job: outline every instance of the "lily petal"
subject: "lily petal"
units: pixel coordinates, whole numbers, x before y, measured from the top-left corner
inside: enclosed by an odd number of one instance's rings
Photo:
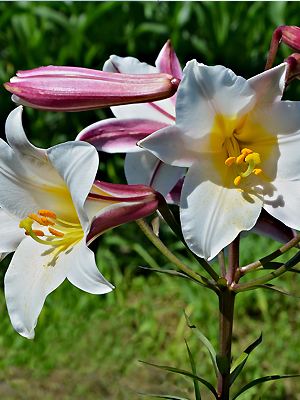
[[[48,150],[47,154],[53,166],[58,172],[67,186],[72,197],[73,202],[79,217],[82,226],[84,230],[87,230],[89,225],[89,220],[84,209],[84,204],[87,196],[93,184],[98,167],[98,155],[96,149],[87,143],[81,142],[67,142],[53,147]]]
[[[96,265],[94,253],[89,249],[83,241],[74,247],[69,255],[68,263],[72,263],[72,267],[68,271],[67,278],[72,284],[80,289],[89,293],[96,294],[105,294],[111,292],[114,288],[103,276],[99,271]]]
[[[179,79],[183,78],[182,77],[182,70],[178,59],[170,40],[168,40],[163,47],[160,52],[156,60],[155,64],[159,72],[162,72],[170,74],[175,77]]]
[[[248,195],[245,197],[239,189],[225,187],[221,181],[220,176],[209,158],[203,157],[197,164],[193,164],[188,171],[184,181],[181,198],[180,210],[183,234],[188,245],[195,254],[210,260],[216,256],[220,251],[234,240],[238,233],[244,230],[250,230],[255,224],[260,213],[262,205],[262,201],[256,196]]]
[[[249,79],[248,78],[248,82],[255,91],[256,95],[256,106],[260,107],[264,103],[272,103],[276,101],[280,101],[285,87],[285,82],[287,67],[287,63],[283,63],[273,68],[263,72]]]
[[[110,153],[136,152],[140,150],[137,146],[136,143],[150,134],[166,126],[166,124],[152,120],[140,119],[119,119],[113,118],[97,122],[87,127],[80,132],[77,137],[76,140],[86,141],[96,147],[97,151],[103,151]]]
[[[135,153],[127,154],[125,160],[125,173],[128,184],[144,184],[152,187],[164,196],[166,196],[184,174],[185,172],[185,168],[175,167],[165,164],[156,157],[147,151],[142,151]]]
[[[188,167],[199,158],[199,150],[201,149],[202,141],[198,139],[191,138],[187,139],[184,132],[176,125],[161,129],[139,142],[138,145],[149,151],[162,161],[173,166],[184,167]]]
[[[46,254],[45,250],[45,246],[41,245],[29,238],[25,238],[18,247],[12,259],[4,279],[6,301],[9,314],[12,324],[16,331],[23,336],[29,339],[34,338],[34,329],[37,323],[37,319],[42,308],[47,295],[57,288],[63,282],[66,277],[68,269],[73,267],[68,261],[68,255],[61,254],[55,266],[49,265],[54,257],[50,254]]]
[[[141,185],[134,185],[112,184],[100,181],[95,181],[92,191],[86,201],[85,206],[86,211],[92,220],[92,224],[87,239],[87,243],[89,243],[101,234],[108,229],[118,226],[123,223],[132,221],[146,216],[152,213],[158,208],[159,196],[152,188]],[[92,219],[93,215],[96,218]]]
[[[277,219],[268,214],[263,208],[256,224],[253,229],[253,232],[264,235],[268,236],[274,240],[276,240],[280,242],[285,243],[289,241],[295,237],[295,231],[287,226]]]
[[[194,60],[188,62],[183,72],[184,75],[177,93],[176,110],[176,123],[178,128],[182,130],[184,136],[189,140],[198,139],[202,138],[210,133],[215,120],[216,115],[226,115],[235,118],[244,114],[248,111],[252,109],[255,101],[255,92],[244,78],[235,75],[231,70],[221,66],[208,67]],[[203,152],[208,151],[202,147]]]
[[[274,181],[272,186],[274,190],[272,192],[265,194],[264,199],[264,203],[263,207],[267,212],[280,221],[291,228],[298,230],[300,229],[300,206],[299,208],[300,200],[300,181],[290,181],[278,178]]]
[[[24,238],[24,234],[23,230],[19,228],[19,220],[16,218],[11,216],[6,213],[0,208],[0,235],[1,239],[0,244],[0,253],[9,253],[15,251],[20,243]]]

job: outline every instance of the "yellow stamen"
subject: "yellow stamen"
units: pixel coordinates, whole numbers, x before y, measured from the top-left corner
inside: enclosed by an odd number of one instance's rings
[[[48,227],[49,232],[55,236],[58,237],[63,237],[64,235],[64,233],[57,230],[51,227]]]
[[[242,178],[241,176],[237,176],[234,180],[234,184],[235,186],[239,186],[240,182],[241,182]]]
[[[256,153],[254,152],[250,154],[245,157],[245,161],[248,163],[252,162],[251,161],[256,165],[261,163],[261,161],[259,153]]]
[[[228,166],[230,166],[235,162],[236,158],[237,157],[228,157],[225,161],[225,165]]]
[[[38,211],[38,213],[40,216],[47,217],[54,219],[56,219],[57,218],[55,213],[52,211],[44,209],[42,209]]]

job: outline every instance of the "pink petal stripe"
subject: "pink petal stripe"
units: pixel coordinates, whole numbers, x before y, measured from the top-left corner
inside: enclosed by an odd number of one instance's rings
[[[160,72],[168,73],[177,78],[180,79],[182,78],[182,70],[178,59],[170,40],[168,40],[163,47],[159,54],[155,64],[159,71]]]
[[[139,150],[136,144],[138,141],[146,137],[152,133],[164,127],[168,126],[167,124],[145,119],[122,119],[112,118],[95,123],[89,126],[79,133],[76,140],[79,140],[88,142],[96,147],[98,151],[103,151],[108,153],[129,152],[134,152]]]
[[[153,213],[158,207],[158,200],[154,198],[154,199],[148,202],[142,203],[135,203],[131,205],[125,205],[118,207],[107,209],[93,221],[91,226],[90,231],[87,237],[87,244],[88,244],[97,237],[104,232],[109,229],[113,228],[122,224],[130,222],[147,216]]]
[[[120,199],[128,198],[135,201],[139,197],[149,196],[152,197],[157,195],[154,189],[148,186],[144,185],[138,185],[116,184],[110,183],[102,181],[96,180],[93,186],[95,186],[108,195],[106,196],[113,196],[109,198],[113,201],[113,198],[119,198],[119,201],[121,201]],[[92,187],[90,195],[99,194],[96,189]]]

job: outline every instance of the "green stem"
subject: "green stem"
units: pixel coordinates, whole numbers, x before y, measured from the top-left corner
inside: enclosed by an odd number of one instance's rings
[[[228,271],[226,275],[226,278],[229,285],[233,284],[232,283],[235,279],[236,271],[238,270],[239,266],[239,251],[240,239],[240,235],[238,235],[234,240],[228,247]]]
[[[287,262],[280,267],[270,273],[266,274],[262,277],[248,282],[243,284],[236,284],[231,287],[233,288],[235,292],[239,292],[249,290],[256,286],[256,285],[260,285],[265,284],[274,279],[280,276],[291,269],[292,268],[299,262],[300,262],[300,250],[298,253]]]
[[[233,325],[235,293],[228,288],[225,288],[219,295],[219,352],[218,357],[219,363],[218,386],[217,391],[219,400],[229,400],[230,388],[230,377],[231,355]]]
[[[276,258],[280,256],[292,248],[296,246],[300,241],[300,235],[298,235],[298,236],[292,239],[278,249],[266,256],[259,260],[240,268],[239,269],[240,274],[243,275],[248,272],[255,270],[271,261]]]
[[[198,274],[187,266],[174,255],[164,244],[154,233],[150,227],[142,218],[136,221],[137,224],[150,241],[156,246],[156,248],[178,268],[187,275],[198,282],[216,291],[216,286],[206,278]]]

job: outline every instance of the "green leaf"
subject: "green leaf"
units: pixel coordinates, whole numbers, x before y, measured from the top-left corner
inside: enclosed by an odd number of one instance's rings
[[[139,266],[139,268],[146,270],[152,271],[154,272],[163,273],[180,277],[194,281],[193,279],[183,273],[179,272],[175,270],[163,269],[148,267],[143,266]],[[197,283],[199,283],[198,281]]]
[[[216,357],[216,361],[218,369],[219,370],[221,374],[226,374],[229,370],[230,368],[229,361],[226,356],[222,356],[218,354]]]
[[[268,269],[275,270],[281,267],[281,266],[285,264],[281,262],[269,262],[263,265],[263,269]],[[289,272],[300,273],[300,270],[299,270],[295,268],[291,268],[287,271]]]
[[[194,330],[197,336],[205,347],[206,347],[209,353],[214,369],[216,377],[218,377],[218,368],[216,358],[216,352],[213,347],[211,343],[206,337],[195,325],[191,324],[191,323],[186,313],[184,312],[187,324],[189,328]]]
[[[188,345],[187,341],[185,339],[185,342],[187,349],[191,366],[193,374],[196,376],[197,376],[197,371],[195,362],[192,354]],[[193,379],[195,395],[195,400],[201,400],[201,395],[200,391],[199,384],[198,380],[194,379]]]
[[[292,297],[297,298],[299,299],[300,297],[286,291],[282,288],[274,285],[272,284],[262,284],[260,285],[256,285],[255,288],[261,288],[270,290],[275,291],[281,294]]]
[[[235,362],[232,367],[230,373],[230,386],[232,385],[237,377],[241,372],[243,368],[247,361],[250,354],[262,341],[262,333],[254,342],[249,345]]]
[[[249,383],[240,389],[238,393],[236,393],[232,400],[234,400],[240,396],[243,393],[249,389],[259,384],[269,381],[274,381],[276,380],[289,378],[298,377],[300,376],[300,374],[292,374],[290,375],[274,375],[262,377],[254,380]]]
[[[218,396],[216,391],[212,384],[204,379],[191,373],[190,372],[185,370],[167,366],[159,365],[152,363],[146,362],[141,360],[139,361],[147,365],[148,365],[171,372],[186,376],[197,380],[206,386],[211,392],[215,397],[218,400]]]

